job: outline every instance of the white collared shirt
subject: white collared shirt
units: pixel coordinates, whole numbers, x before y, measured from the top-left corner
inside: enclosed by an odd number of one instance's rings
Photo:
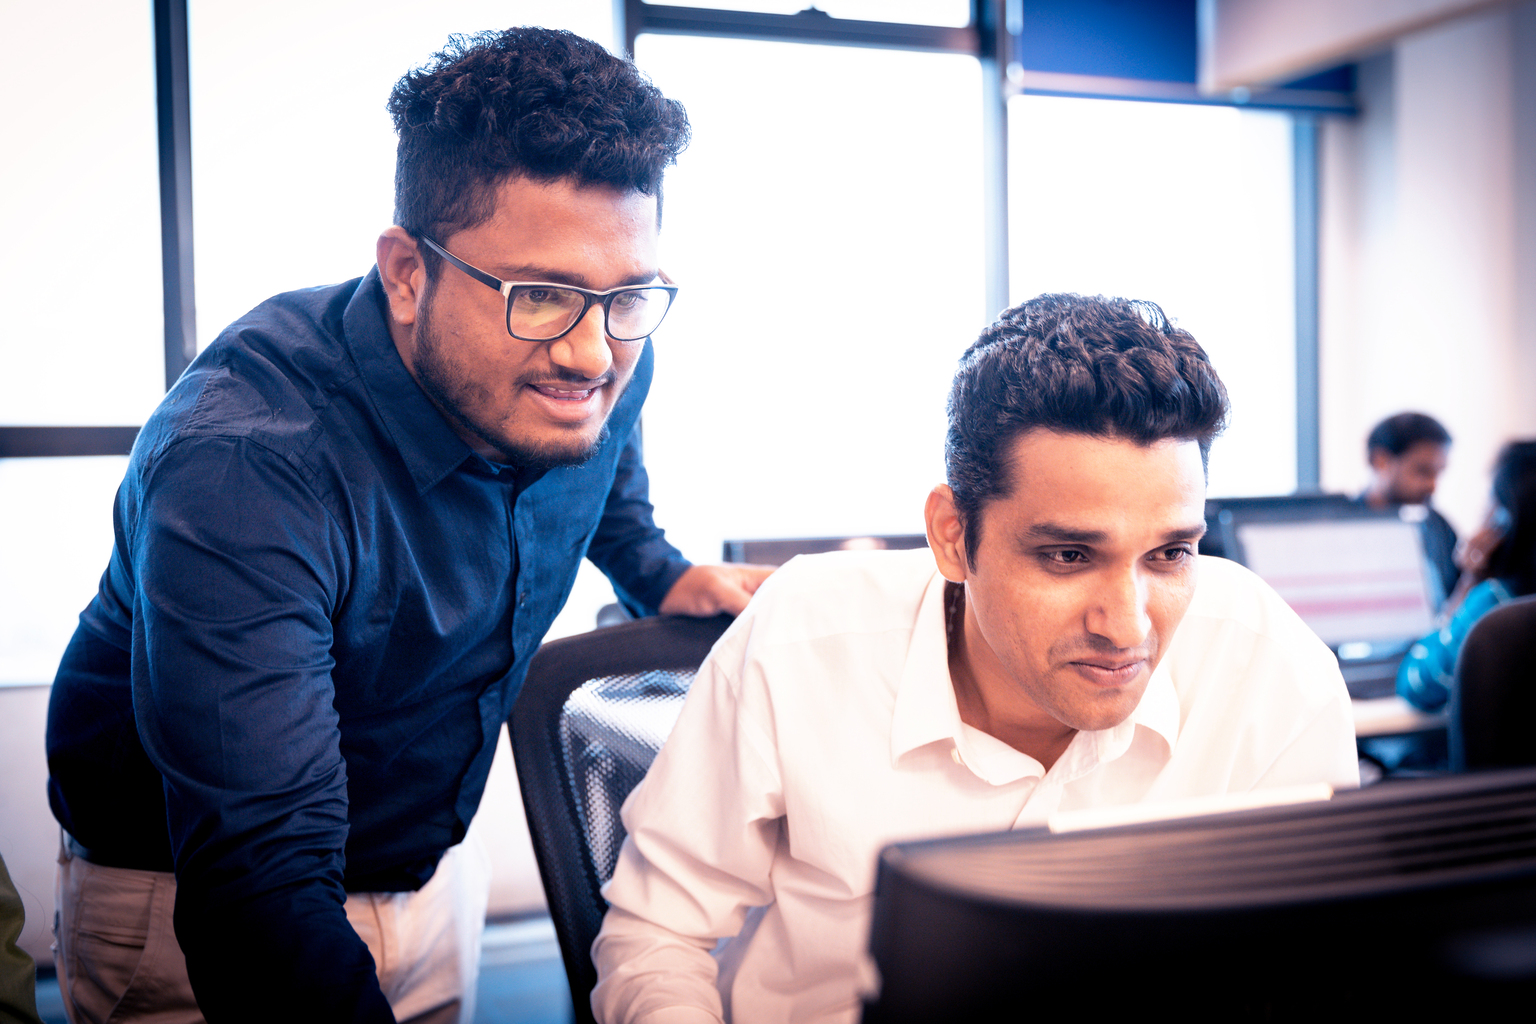
[[[796,559],[771,577],[701,667],[673,732],[649,773],[622,808],[628,835],[606,895],[612,907],[592,952],[600,977],[592,1005],[601,1022],[782,1021],[856,1021],[877,855],[890,842],[1039,825],[1055,812],[1316,782],[1359,784],[1350,702],[1333,655],[1264,583],[1232,561],[1201,558],[1195,598],[1134,713],[1117,727],[1077,734],[1051,768],[961,721],[948,669],[943,589],[930,552],[849,552]]]

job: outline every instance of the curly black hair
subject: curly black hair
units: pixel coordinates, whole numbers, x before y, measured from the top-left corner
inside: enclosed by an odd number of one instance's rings
[[[503,31],[451,36],[445,49],[398,81],[387,104],[398,134],[395,222],[415,237],[426,233],[440,240],[494,216],[496,188],[510,177],[522,176],[542,182],[570,178],[583,185],[605,185],[657,196],[659,216],[663,172],[689,143],[690,127],[682,104],[668,99],[628,61],[614,56],[596,43],[566,31],[521,26]],[[436,275],[439,259],[424,246],[422,253],[430,277]]]
[[[1011,457],[1014,441],[1036,427],[1091,436],[1124,438],[1145,446],[1164,439],[1195,440],[1206,461],[1212,441],[1225,425],[1229,407],[1226,391],[1206,354],[1190,334],[1172,325],[1159,306],[1146,301],[1047,293],[1005,311],[962,356],[948,399],[948,427],[945,449],[946,475],[966,539],[967,558],[973,564],[981,533],[981,509],[992,500],[1009,496],[1012,489]]]

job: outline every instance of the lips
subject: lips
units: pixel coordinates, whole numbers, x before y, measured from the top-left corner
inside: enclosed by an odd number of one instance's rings
[[[547,397],[559,401],[569,401],[576,402],[583,401],[592,396],[601,385],[583,390],[574,390],[566,386],[529,384],[532,388]]]
[[[546,377],[541,380],[523,382],[530,408],[536,410],[544,422],[562,429],[585,429],[602,420],[606,415],[608,387],[614,381],[610,375],[594,379],[580,379],[568,381]]]
[[[1071,662],[1072,667],[1081,675],[1093,682],[1107,686],[1122,685],[1135,679],[1147,663],[1146,659],[1122,660],[1092,659]]]

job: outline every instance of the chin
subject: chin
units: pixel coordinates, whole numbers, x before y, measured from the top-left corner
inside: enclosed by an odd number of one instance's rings
[[[1131,716],[1139,705],[1145,690],[1145,686],[1137,686],[1133,693],[1123,690],[1101,703],[1096,702],[1079,707],[1070,722],[1063,722],[1081,731],[1097,731],[1109,729],[1119,725]]]
[[[567,438],[559,442],[546,441],[540,442],[517,438],[494,437],[482,432],[482,437],[498,451],[510,464],[525,468],[548,470],[558,468],[580,466],[590,461],[610,437],[606,423],[592,440]]]
[[[1081,732],[1094,732],[1112,728],[1127,719],[1135,708],[1133,706],[1122,713],[1099,709],[1080,711],[1074,714],[1053,716],[1064,725]]]

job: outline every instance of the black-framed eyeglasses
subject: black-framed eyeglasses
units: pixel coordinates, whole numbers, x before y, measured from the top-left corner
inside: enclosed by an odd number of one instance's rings
[[[545,342],[557,340],[573,330],[594,304],[602,305],[607,336],[622,342],[640,341],[650,336],[662,322],[678,290],[675,284],[655,284],[621,287],[599,292],[557,283],[503,281],[458,258],[426,235],[418,235],[422,242],[470,277],[502,294],[506,301],[506,327],[511,336],[520,340]]]

